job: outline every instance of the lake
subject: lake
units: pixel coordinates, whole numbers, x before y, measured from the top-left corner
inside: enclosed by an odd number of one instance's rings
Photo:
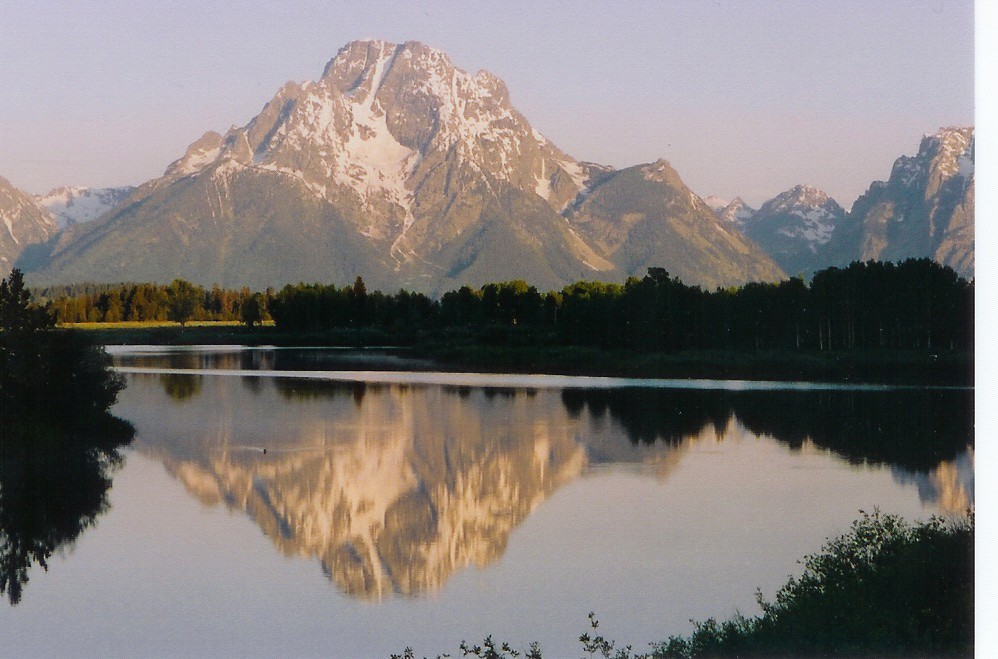
[[[207,348],[119,348],[112,351],[128,382],[113,413],[134,423],[138,434],[119,465],[109,467],[106,500],[90,524],[42,568],[32,567],[19,604],[0,611],[3,655],[152,655],[385,657],[410,645],[421,654],[456,653],[460,640],[479,641],[489,634],[524,648],[536,639],[547,657],[578,656],[588,613],[595,610],[603,635],[644,651],[648,642],[692,631],[689,620],[757,613],[756,589],[769,598],[828,537],[845,532],[861,510],[894,513],[913,519],[963,511],[974,504],[973,391],[698,381],[691,382],[425,372],[429,364],[383,351]],[[74,500],[64,483],[52,482],[48,495]]]

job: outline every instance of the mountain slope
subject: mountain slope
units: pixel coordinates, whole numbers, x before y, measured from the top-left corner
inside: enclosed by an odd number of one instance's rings
[[[14,186],[4,178],[0,177],[0,273],[0,277],[5,276],[14,265],[17,259],[26,247],[46,241],[57,232],[57,227],[54,219],[49,211],[38,204],[32,196]]]
[[[590,242],[602,256],[616,264],[618,277],[642,274],[648,266],[662,267],[688,284],[697,284],[709,288],[752,281],[775,281],[785,277],[779,266],[739,232],[736,226],[721,220],[703,201],[689,190],[672,167],[663,159],[654,163],[627,168],[611,175],[591,189],[572,210],[568,220],[583,238]]]
[[[901,156],[895,163],[888,181],[877,181],[857,200],[842,227],[828,243],[824,257],[830,264],[843,265],[853,260],[898,260],[910,257],[928,257],[951,267],[964,277],[974,277],[974,196],[974,127],[940,129],[938,133],[923,137],[917,156]]]
[[[261,287],[305,280],[347,283],[359,274],[379,289],[404,287],[434,293],[459,285],[525,277],[540,288],[557,288],[579,279],[622,277],[648,265],[663,265],[694,282],[727,283],[782,275],[760,251],[737,241],[726,227],[705,220],[706,206],[647,208],[648,230],[661,244],[642,257],[629,248],[606,250],[607,236],[577,231],[575,215],[590,197],[605,198],[599,186],[611,173],[607,167],[576,161],[542,137],[510,103],[508,91],[500,79],[484,71],[472,75],[454,66],[445,54],[416,42],[397,45],[380,41],[350,42],[327,64],[319,81],[286,84],[251,122],[222,134],[206,133],[158,179],[141,186],[96,222],[70,228],[52,248],[46,265],[35,278],[52,281],[169,279],[183,277],[204,283]],[[623,221],[629,201],[619,199],[617,208],[601,207],[607,231]],[[583,218],[579,227],[600,224]],[[674,267],[658,258],[679,259]],[[665,194],[648,197],[666,203]]]

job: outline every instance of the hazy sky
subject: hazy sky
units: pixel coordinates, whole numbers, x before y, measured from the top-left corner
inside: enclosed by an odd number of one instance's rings
[[[374,36],[392,41],[419,40],[446,51],[457,66],[469,70],[487,69],[505,80],[514,103],[537,129],[572,156],[620,167],[666,157],[696,193],[741,196],[753,206],[799,183],[816,184],[848,208],[873,179],[886,179],[897,156],[916,153],[921,135],[944,126],[974,123],[974,6],[972,0],[612,2],[399,2],[112,2],[5,2],[0,19],[0,175],[32,193],[67,184],[104,185],[136,184],[158,175],[205,131],[247,123],[286,81],[316,79],[329,59],[349,40]]]

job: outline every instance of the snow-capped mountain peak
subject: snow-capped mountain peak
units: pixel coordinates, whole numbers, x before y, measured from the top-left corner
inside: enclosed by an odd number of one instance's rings
[[[716,212],[718,212],[727,206],[731,202],[716,195],[710,195],[702,197],[703,202],[709,207]]]
[[[191,176],[209,170],[222,186],[233,172],[247,169],[274,172],[299,180],[314,195],[337,204],[352,197],[346,217],[354,215],[362,234],[372,240],[390,240],[393,259],[404,262],[423,229],[408,230],[434,207],[425,197],[456,180],[474,181],[493,197],[504,186],[533,191],[559,213],[578,197],[602,168],[576,162],[540,135],[510,103],[508,90],[502,81],[485,70],[472,74],[454,66],[447,54],[418,42],[399,44],[374,39],[348,43],[327,63],[320,78],[315,82],[287,83],[248,125],[231,129],[224,137],[210,131],[190,147],[184,157],[170,165],[165,177]],[[440,179],[442,168],[469,168],[471,173]]]
[[[745,233],[759,244],[790,274],[808,271],[814,254],[830,240],[837,226],[846,216],[845,210],[833,199],[821,190],[811,185],[797,185],[764,203],[759,210],[742,223]]]
[[[756,212],[756,210],[747,205],[740,197],[737,197],[723,207],[715,210],[718,217],[725,221],[733,223],[740,226],[750,219]]]

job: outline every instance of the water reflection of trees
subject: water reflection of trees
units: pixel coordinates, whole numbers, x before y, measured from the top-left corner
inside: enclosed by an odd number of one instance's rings
[[[563,390],[562,399],[570,414],[579,415],[584,408],[597,418],[607,413],[621,425],[633,443],[678,443],[712,426],[716,432],[723,429],[732,416],[753,433],[771,436],[795,449],[809,441],[852,462],[873,462],[924,472],[944,461],[952,460],[973,443],[973,393],[965,390],[904,389],[876,391],[837,390],[817,391],[711,391],[633,388],[610,390]]]
[[[305,401],[344,396],[351,396],[358,409],[362,406],[365,394],[370,390],[374,392],[382,390],[386,385],[356,381],[310,380],[306,379],[274,378],[272,382],[277,391],[288,401]]]
[[[198,375],[194,375],[173,373],[165,373],[158,376],[164,390],[171,399],[177,402],[182,402],[197,396],[200,392],[202,387],[202,376]]]
[[[127,423],[108,417],[98,427],[69,431],[35,424],[9,423],[0,428],[0,594],[5,593],[12,605],[19,603],[33,563],[45,569],[53,553],[69,546],[107,510],[107,494],[111,484],[111,476],[122,460],[119,449],[131,441],[132,429]]]
[[[511,531],[554,491],[596,464],[628,464],[666,478],[696,443],[763,434],[795,449],[811,443],[852,460],[890,463],[897,479],[907,479],[938,498],[966,491],[963,473],[946,474],[943,461],[959,455],[970,441],[970,399],[966,392],[891,391],[733,392],[652,389],[562,390],[394,384],[262,377],[262,387],[250,391],[231,378],[204,378],[204,389],[184,404],[184,412],[156,422],[159,432],[143,434],[142,450],[155,454],[205,505],[223,505],[246,512],[283,553],[317,557],[326,575],[350,595],[378,600],[393,593],[412,595],[441,587],[451,574],[469,565],[484,565],[502,556]],[[165,402],[154,376],[133,375],[133,383],[148,382],[152,387],[130,387],[136,418],[158,418]]]

